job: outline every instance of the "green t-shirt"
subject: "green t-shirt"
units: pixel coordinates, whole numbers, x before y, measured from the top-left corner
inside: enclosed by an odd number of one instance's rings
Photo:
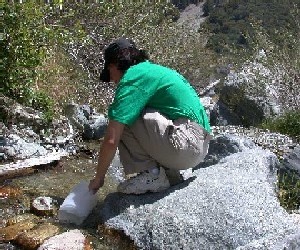
[[[139,116],[145,107],[147,107],[155,109],[172,120],[182,117],[186,117],[198,123],[210,133],[210,127],[208,119],[204,109],[196,92],[186,79],[176,71],[166,67],[147,61],[130,67],[125,73],[121,79],[117,87],[113,103],[110,105],[108,115],[111,120],[114,120],[127,125],[133,124]]]

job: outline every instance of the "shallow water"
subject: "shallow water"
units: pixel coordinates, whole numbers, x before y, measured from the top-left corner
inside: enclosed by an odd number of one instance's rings
[[[0,205],[1,210],[0,217],[5,220],[6,219],[20,213],[29,213],[30,204],[34,198],[41,196],[47,196],[53,198],[58,209],[64,199],[69,193],[72,188],[82,180],[91,180],[95,174],[96,160],[91,157],[83,156],[78,158],[74,157],[62,160],[62,166],[50,169],[41,169],[35,174],[13,179],[8,185],[19,188],[24,192],[22,198],[14,199],[2,199]],[[80,229],[84,234],[88,235],[94,250],[95,249],[117,249],[115,250],[134,249],[133,245],[126,236],[113,233],[106,234],[101,231],[98,230],[101,216],[99,212],[102,204],[107,194],[115,192],[118,184],[118,181],[112,176],[107,175],[104,186],[97,193],[98,199],[98,203],[96,207],[84,222],[80,226],[61,224],[58,221],[56,211],[52,217],[44,217],[44,220],[59,226],[62,232],[73,229]],[[88,146],[97,150],[100,145],[93,143]],[[7,249],[21,249],[17,247],[9,248],[6,246]]]

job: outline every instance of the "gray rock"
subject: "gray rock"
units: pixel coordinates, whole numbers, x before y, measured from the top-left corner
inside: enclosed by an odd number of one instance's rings
[[[126,195],[115,193],[108,195],[101,211],[103,222],[110,227],[122,230],[133,239],[138,247],[142,249],[234,249],[241,247],[240,249],[251,249],[252,244],[259,247],[254,249],[279,249],[285,243],[290,250],[294,243],[299,241],[299,226],[280,205],[275,192],[276,172],[278,160],[274,154],[256,147],[249,149],[245,148],[241,153],[238,148],[232,146],[232,151],[239,151],[220,160],[218,164],[205,168],[200,168],[194,171],[194,177],[161,193],[140,195]],[[269,242],[273,248],[264,248],[265,242]]]
[[[219,135],[210,141],[210,143],[208,153],[206,157],[204,162],[199,164],[195,169],[203,167],[205,167],[213,165],[217,163],[223,158],[232,154],[256,147],[254,143],[254,142],[243,137],[232,135]]]
[[[281,250],[295,250],[300,249],[300,231],[299,229],[295,231],[295,230],[288,229],[281,232],[277,235],[275,236],[271,236],[258,240],[256,240],[242,247],[238,247],[237,250],[260,250],[264,249]]]
[[[69,119],[72,125],[74,126],[82,132],[83,136],[83,138],[88,140],[95,139],[99,139],[104,136],[108,121],[103,114],[98,114],[94,112],[92,108],[87,105],[81,105],[75,104],[71,103],[73,104],[68,104],[65,109],[65,113],[66,115]]]
[[[286,172],[290,172],[295,173],[300,179],[300,145],[299,145],[295,147],[292,152],[285,157],[280,167],[281,171]]]
[[[7,145],[7,141],[5,137],[4,136],[0,136],[0,147],[5,146]]]
[[[26,126],[31,126],[34,131],[38,131],[46,126],[46,122],[43,118],[43,113],[33,109],[34,108],[24,106],[9,98],[1,94],[0,95],[0,112],[5,120],[7,120],[16,124],[23,124]]]
[[[8,138],[7,137],[8,142],[6,146],[5,145],[4,150],[7,156],[16,160],[19,159],[27,159],[31,157],[45,156],[47,154],[47,150],[42,146],[36,143],[29,143],[27,142],[23,139],[16,135],[11,134]]]
[[[81,108],[81,106],[77,104],[72,103],[67,105],[66,106],[64,111],[66,116],[70,121],[73,126],[81,131],[84,129],[84,125],[87,124],[88,124],[88,118],[86,115],[87,111],[86,108]]]
[[[92,116],[89,122],[89,123],[84,125],[84,131],[83,135],[84,139],[99,139],[103,137],[105,133],[107,127],[108,119],[103,116],[105,115],[95,115],[93,116]]]

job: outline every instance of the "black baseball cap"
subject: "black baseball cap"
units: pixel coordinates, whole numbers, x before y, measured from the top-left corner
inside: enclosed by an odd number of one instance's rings
[[[113,62],[114,64],[116,61],[123,60],[130,60],[131,54],[130,56],[130,51],[134,51],[132,50],[138,51],[135,44],[131,39],[127,39],[127,38],[122,37],[115,40],[106,47],[104,51],[104,67],[100,75],[100,79],[104,82],[109,82],[110,80],[110,74],[108,69],[108,65]]]

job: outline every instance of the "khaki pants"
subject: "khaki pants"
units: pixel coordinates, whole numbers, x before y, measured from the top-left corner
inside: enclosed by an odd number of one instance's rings
[[[119,146],[120,160],[124,168],[125,174],[131,174],[140,172],[146,170],[159,164],[167,168],[179,170],[191,168],[202,162],[208,151],[209,141],[211,137],[200,125],[185,118],[181,118],[174,121],[170,120],[155,110],[147,109],[144,112],[132,126],[125,126]]]

